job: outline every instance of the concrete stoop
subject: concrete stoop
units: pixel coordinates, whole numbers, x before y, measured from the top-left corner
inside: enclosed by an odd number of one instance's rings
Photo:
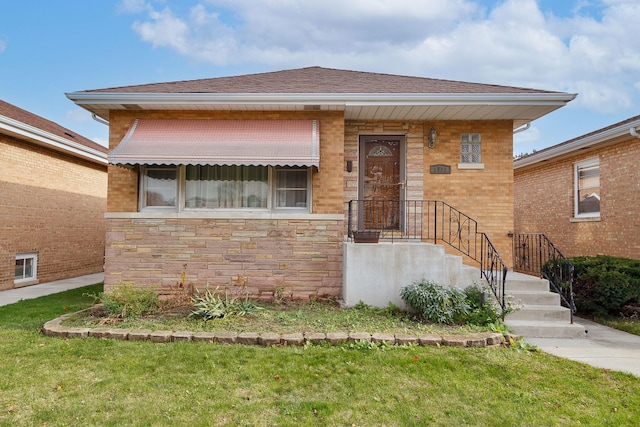
[[[515,305],[520,307],[520,309],[506,316],[505,322],[514,332],[526,338],[586,338],[586,333],[585,327],[577,323],[571,323],[571,315],[569,309],[561,306],[559,295],[551,291],[547,280],[514,272],[508,272],[505,288],[505,293]]]

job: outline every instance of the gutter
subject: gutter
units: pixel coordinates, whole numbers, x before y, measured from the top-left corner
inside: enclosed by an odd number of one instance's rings
[[[636,131],[635,127],[631,127],[629,130],[630,135],[634,136],[636,138],[640,139],[640,134]]]
[[[89,160],[95,163],[107,165],[107,154],[71,140],[66,139],[54,134],[50,133],[16,120],[0,115],[0,130],[4,131],[9,134],[15,136],[28,140],[39,145]]]
[[[206,93],[130,93],[108,92],[73,92],[64,94],[77,105],[109,105],[118,104],[122,105],[131,104],[143,105],[148,104],[305,104],[328,105],[356,106],[373,105],[564,105],[575,98],[576,94],[558,93],[508,93],[502,94],[484,93],[450,94],[385,93],[381,94],[343,93],[336,94],[312,93],[291,93],[275,94],[253,93],[222,93],[218,94]]]

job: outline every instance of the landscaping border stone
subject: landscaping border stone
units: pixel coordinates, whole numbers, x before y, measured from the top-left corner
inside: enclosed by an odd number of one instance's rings
[[[448,346],[457,347],[493,347],[503,345],[520,337],[514,336],[504,337],[501,333],[489,332],[461,335],[450,335],[424,334],[419,335],[354,332],[350,333],[340,332],[320,333],[316,332],[292,333],[283,334],[267,332],[207,332],[135,330],[99,327],[93,328],[66,327],[61,325],[62,320],[76,313],[69,313],[45,323],[41,329],[42,334],[50,337],[115,339],[134,341],[142,341],[147,340],[158,343],[165,343],[183,341],[205,342],[231,345],[236,344],[269,346],[280,345],[286,346],[301,345],[307,342],[314,344],[327,343],[331,345],[337,345],[348,342],[359,342],[363,340],[368,342],[379,343],[386,342],[392,345]]]

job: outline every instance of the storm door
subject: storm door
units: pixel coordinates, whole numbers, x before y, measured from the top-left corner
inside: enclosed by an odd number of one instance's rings
[[[360,137],[360,170],[359,180],[360,202],[358,208],[359,228],[367,230],[378,230],[401,231],[403,226],[402,218],[404,194],[404,161],[405,137],[400,135],[369,135]]]

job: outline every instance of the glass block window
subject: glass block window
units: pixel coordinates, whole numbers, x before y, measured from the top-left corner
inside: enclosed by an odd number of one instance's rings
[[[461,155],[460,159],[461,163],[482,163],[481,152],[481,137],[480,133],[462,133],[461,136]]]

